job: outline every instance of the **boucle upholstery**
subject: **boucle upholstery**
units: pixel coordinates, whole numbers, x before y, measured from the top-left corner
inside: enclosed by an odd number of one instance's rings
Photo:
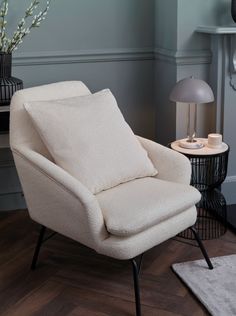
[[[77,96],[83,95],[87,95],[91,93],[87,87],[83,83],[79,81],[69,81],[67,82],[63,82],[55,83],[17,91],[13,96],[11,101],[10,114],[10,143],[12,148],[15,148],[24,144],[26,144],[32,148],[40,152],[49,158],[52,158],[42,141],[34,127],[30,118],[27,114],[24,107],[25,102],[61,99]]]
[[[200,197],[200,193],[195,189],[189,185],[179,184],[150,177],[145,178],[139,179],[122,184],[108,190],[102,192],[96,195],[103,214],[108,232],[116,236],[130,236],[139,233],[168,219],[186,210],[199,201]]]
[[[148,153],[149,157],[152,161],[153,165],[158,169],[158,173],[156,177],[167,181],[188,184],[190,183],[191,173],[191,165],[188,158],[183,155],[179,155],[179,153],[161,145],[153,141],[140,137],[138,137],[141,143]]]
[[[40,154],[22,146],[22,149],[14,150],[14,158],[25,196],[30,216],[34,220],[64,235],[80,242],[92,248],[96,248],[96,241],[107,238],[108,234],[105,228],[102,213],[96,198],[84,185],[61,168]]]
[[[90,93],[88,89],[82,82],[64,82],[18,91],[13,97],[11,107],[10,132],[10,143],[28,207],[30,216],[39,223],[90,247],[99,253],[123,260],[132,258],[177,234],[196,222],[196,209],[194,205],[197,193],[189,190],[191,197],[187,206],[178,213],[152,226],[130,236],[115,236],[108,232],[105,223],[104,216],[96,196],[91,193],[80,181],[55,164],[32,124],[23,106],[23,102],[42,100],[62,99],[80,95],[86,95]],[[190,177],[190,163],[183,156],[160,145],[142,138],[138,138],[147,151],[150,158],[159,171],[157,179],[188,184]],[[127,200],[127,206],[131,206],[131,201]],[[134,211],[127,207],[126,212]]]
[[[53,158],[57,165],[61,167],[80,181],[93,193],[97,193],[133,179],[156,175],[157,172],[148,156],[146,151],[140,143],[129,126],[126,122],[118,106],[115,98],[108,88],[94,94],[52,101],[42,101],[26,102],[25,107],[31,118],[35,127]]]
[[[138,234],[127,237],[120,237],[112,235],[105,239],[101,242],[96,250],[97,252],[117,259],[124,260],[134,258],[138,255],[141,254],[155,246],[175,236],[180,232],[193,225],[196,221],[197,216],[196,207],[194,206],[185,211],[162,222]]]

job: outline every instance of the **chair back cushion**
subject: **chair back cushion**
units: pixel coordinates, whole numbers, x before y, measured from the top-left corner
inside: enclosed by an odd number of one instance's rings
[[[94,94],[70,98],[69,99],[49,101],[37,101],[25,103],[25,107],[31,118],[35,127],[56,163],[72,175],[77,178],[94,194],[131,180],[148,176],[154,176],[157,172],[144,149],[124,119],[119,109],[115,99],[111,92],[107,89]]]
[[[77,96],[83,95],[87,95],[91,93],[84,83],[80,81],[62,81],[64,82],[59,82],[25,89],[17,91],[14,95],[11,102],[10,110],[10,141],[11,149],[15,150],[19,147],[29,147],[34,150],[42,154],[50,159],[52,158],[46,148],[34,127],[30,118],[25,109],[23,105],[26,102],[41,100],[47,100],[62,99]]]

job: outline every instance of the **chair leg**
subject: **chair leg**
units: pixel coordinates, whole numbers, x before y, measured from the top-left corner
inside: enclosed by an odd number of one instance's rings
[[[209,257],[205,248],[203,244],[195,227],[193,226],[189,228],[192,230],[190,231],[192,231],[197,242],[205,259],[210,270],[214,269],[213,268],[213,266]]]
[[[133,274],[134,288],[135,296],[136,312],[136,316],[141,316],[141,310],[140,295],[139,278],[139,274],[140,268],[137,263],[135,259],[131,259],[132,266],[133,270]]]
[[[142,266],[143,259],[143,255],[145,254],[141,254],[139,262],[138,266],[137,264],[138,270],[138,275],[140,275]]]
[[[39,235],[37,243],[33,257],[31,266],[31,270],[35,270],[39,254],[40,249],[43,242],[44,235],[46,230],[46,227],[42,225],[41,224],[41,229]]]

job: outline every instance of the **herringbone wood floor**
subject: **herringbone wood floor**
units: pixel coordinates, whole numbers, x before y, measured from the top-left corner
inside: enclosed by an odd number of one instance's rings
[[[81,245],[62,236],[57,235],[44,244],[40,256],[39,265],[35,272],[31,272],[29,268],[33,251],[38,234],[38,225],[30,220],[26,211],[0,213],[0,315],[9,316],[76,316],[80,315],[87,316],[123,316],[134,315],[134,301],[130,263],[115,260],[97,254],[93,251]],[[202,257],[198,248],[174,240],[170,240],[156,247],[145,254],[141,277],[143,315],[175,316],[179,315],[190,316],[197,316],[208,315],[205,309],[194,297],[175,275],[170,268],[171,263],[198,259]],[[210,256],[226,255],[236,253],[236,235],[230,232],[219,239],[205,242]]]

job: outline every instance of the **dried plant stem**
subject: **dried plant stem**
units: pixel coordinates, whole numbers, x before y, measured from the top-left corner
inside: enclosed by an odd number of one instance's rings
[[[0,19],[1,17],[0,24],[1,28],[0,29],[0,51],[4,51],[5,48],[8,40],[7,41],[6,32],[6,27],[7,23],[6,18],[8,11],[8,0],[3,0],[1,4],[0,11]]]
[[[6,33],[6,25],[7,23],[6,18],[8,10],[8,0],[3,0],[0,7],[0,51],[2,52],[11,53],[18,48],[18,47],[22,42],[24,37],[28,35],[32,29],[40,26],[41,22],[45,19],[50,7],[51,0],[47,0],[45,9],[37,14],[34,13],[40,3],[40,0],[33,0],[28,8],[26,9],[25,14],[18,24],[16,30],[13,34],[12,39],[7,38]],[[32,18],[31,22],[26,27],[26,22]]]

